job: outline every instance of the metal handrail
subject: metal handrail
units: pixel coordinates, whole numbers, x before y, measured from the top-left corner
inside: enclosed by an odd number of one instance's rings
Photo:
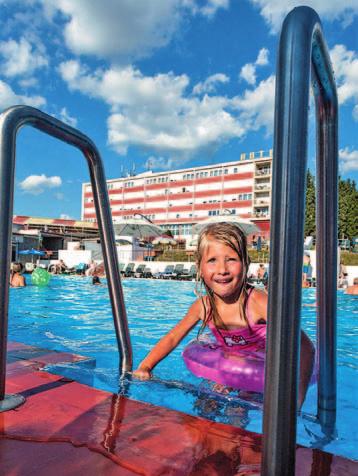
[[[132,353],[123,294],[121,283],[111,215],[105,176],[101,158],[95,144],[86,136],[79,131],[36,109],[28,106],[14,106],[4,111],[0,116],[0,262],[0,267],[2,271],[0,277],[0,404],[5,398],[6,353],[7,341],[9,286],[10,261],[14,187],[15,154],[16,136],[18,130],[25,125],[29,125],[73,146],[80,150],[87,160],[89,169],[100,236],[103,251],[105,268],[108,280],[108,285],[120,359],[119,363],[121,374],[132,369]]]
[[[317,155],[317,283],[318,341],[319,374],[318,379],[318,419],[324,427],[334,427],[336,410],[336,312],[337,264],[337,141],[338,108],[335,82],[318,15],[310,7],[298,7],[291,11],[284,21],[280,39],[276,80],[276,89],[271,231],[270,243],[271,255],[269,288],[267,352],[266,358],[263,431],[264,435],[262,475],[267,476],[295,475],[297,393],[300,340],[300,323],[304,214],[309,92],[311,71],[316,108],[317,132],[316,143]]]

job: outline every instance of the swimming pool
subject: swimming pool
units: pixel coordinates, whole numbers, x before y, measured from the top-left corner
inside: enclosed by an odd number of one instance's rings
[[[107,286],[93,286],[89,278],[70,276],[54,276],[48,286],[43,288],[32,286],[10,290],[9,329],[9,339],[27,344],[94,357],[96,361],[96,368],[76,368],[71,364],[51,367],[50,371],[68,376],[102,389],[118,392],[118,354]],[[197,335],[195,329],[170,356],[157,366],[154,379],[149,382],[129,381],[126,389],[128,397],[245,428],[252,431],[261,432],[262,420],[262,398],[247,402],[237,398],[237,394],[221,395],[213,392],[209,384],[191,374],[186,368],[181,357],[181,353],[186,343]],[[298,419],[298,442],[306,446],[321,448],[333,453],[358,460],[357,445],[358,441],[357,426],[352,424],[357,418],[356,388],[357,374],[357,360],[353,349],[357,348],[357,328],[353,327],[358,314],[358,298],[338,292],[338,396],[337,431],[333,439],[323,434],[317,424],[312,421],[316,406],[316,385],[309,389],[303,408],[303,416]],[[167,332],[184,314],[194,299],[194,283],[162,280],[126,279],[123,283],[134,356],[134,366],[138,364],[159,338]],[[302,306],[303,327],[314,341],[316,336],[315,307]],[[304,289],[303,302],[309,304],[315,302],[315,289]]]

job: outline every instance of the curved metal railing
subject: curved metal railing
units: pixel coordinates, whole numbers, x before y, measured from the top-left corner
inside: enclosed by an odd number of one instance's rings
[[[296,428],[300,326],[302,263],[304,236],[304,211],[309,94],[311,75],[316,108],[317,136],[317,293],[319,374],[318,379],[318,418],[323,427],[334,427],[336,404],[336,319],[337,253],[337,129],[338,120],[336,86],[318,15],[310,7],[297,7],[285,19],[281,33],[276,76],[276,89],[271,231],[270,244],[271,255],[268,311],[269,315],[264,398],[264,440],[262,476],[292,476],[295,472]]]
[[[2,271],[0,275],[0,403],[5,400],[6,348],[8,320],[9,282],[14,186],[16,132],[24,125],[30,125],[46,133],[79,149],[87,159],[102,247],[110,297],[120,358],[120,366],[121,374],[132,369],[132,353],[120,276],[105,175],[100,155],[94,143],[87,137],[79,131],[36,109],[28,106],[14,106],[3,112],[0,116],[0,259],[0,267]]]

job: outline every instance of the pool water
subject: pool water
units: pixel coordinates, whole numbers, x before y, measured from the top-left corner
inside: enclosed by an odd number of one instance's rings
[[[92,286],[90,278],[73,276],[54,276],[47,287],[30,286],[10,289],[9,328],[9,339],[31,345],[88,356],[96,358],[96,368],[76,368],[71,364],[57,365],[47,370],[68,376],[102,389],[114,392],[119,390],[118,353],[107,286]],[[210,383],[196,377],[186,369],[181,354],[185,345],[198,334],[195,328],[173,352],[156,367],[153,380],[148,382],[126,381],[125,392],[131,398],[170,408],[217,421],[241,427],[251,431],[262,432],[262,395],[246,401],[233,392],[227,395],[219,394],[213,390]],[[357,329],[354,325],[358,315],[358,298],[338,292],[338,363],[337,367],[338,395],[337,428],[333,435],[326,435],[315,421],[317,390],[315,385],[309,388],[298,422],[297,441],[305,446],[321,448],[338,455],[358,459],[358,445],[357,422],[357,356],[354,351],[357,347]],[[153,346],[185,313],[195,299],[194,283],[164,280],[125,279],[123,285],[134,357],[135,368]],[[316,336],[315,307],[306,306],[315,302],[315,289],[303,289],[302,327],[315,342]]]

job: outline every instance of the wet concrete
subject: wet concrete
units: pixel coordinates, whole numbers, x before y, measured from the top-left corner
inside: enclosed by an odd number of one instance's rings
[[[196,476],[251,476],[260,474],[262,436],[228,425],[213,422],[168,409],[132,400],[92,388],[62,377],[47,373],[41,370],[47,363],[72,362],[81,361],[82,357],[33,348],[12,343],[9,347],[9,358],[6,393],[19,393],[26,397],[26,402],[16,409],[0,414],[0,476],[83,475],[97,475]],[[297,447],[296,476],[352,476],[358,473],[358,463],[321,451]]]

